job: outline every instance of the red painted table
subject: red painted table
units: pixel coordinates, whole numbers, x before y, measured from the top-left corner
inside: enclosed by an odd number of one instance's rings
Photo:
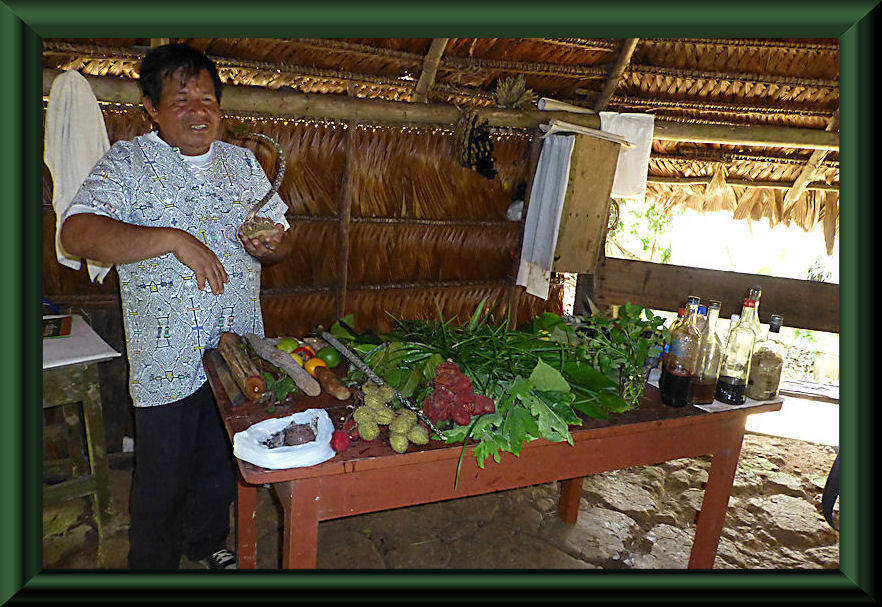
[[[256,568],[257,486],[271,483],[284,507],[283,568],[312,568],[316,567],[318,522],[325,520],[557,481],[561,481],[558,514],[565,522],[574,523],[578,514],[583,477],[595,473],[710,454],[712,461],[689,561],[689,568],[709,569],[713,566],[741,448],[746,415],[781,409],[781,400],[742,409],[711,413],[692,407],[672,408],[661,405],[657,389],[649,385],[640,408],[605,420],[584,418],[582,427],[570,427],[574,445],[536,440],[526,444],[518,457],[503,453],[498,464],[490,458],[482,471],[468,449],[455,491],[453,483],[461,448],[435,440],[417,450],[412,444],[404,455],[392,451],[387,440],[357,441],[329,461],[307,468],[270,470],[237,460],[239,470],[237,520],[237,546],[240,570]],[[266,418],[284,416],[309,408],[325,408],[338,429],[348,412],[344,404],[324,394],[313,398],[303,397],[290,406],[280,407],[271,416],[261,407],[246,403],[240,394],[227,394],[217,373],[225,373],[225,363],[213,349],[204,355],[205,368],[229,437]]]

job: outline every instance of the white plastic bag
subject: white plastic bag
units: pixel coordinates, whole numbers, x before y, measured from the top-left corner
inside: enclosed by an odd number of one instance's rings
[[[325,409],[310,409],[286,417],[270,419],[254,424],[246,430],[236,433],[233,438],[233,453],[238,458],[261,467],[271,469],[282,469],[313,466],[329,459],[336,454],[330,446],[330,442],[334,427]],[[314,441],[294,446],[283,446],[271,449],[262,444],[273,434],[282,430],[292,422],[299,424],[308,424],[314,426],[316,437]]]

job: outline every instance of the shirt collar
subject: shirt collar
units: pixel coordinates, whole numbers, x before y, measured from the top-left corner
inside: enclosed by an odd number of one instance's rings
[[[202,155],[192,156],[182,154],[179,148],[171,146],[157,135],[159,134],[155,131],[151,131],[144,136],[146,140],[160,144],[175,151],[183,160],[194,166],[205,166],[211,158],[215,148],[215,142],[213,141],[208,151]]]

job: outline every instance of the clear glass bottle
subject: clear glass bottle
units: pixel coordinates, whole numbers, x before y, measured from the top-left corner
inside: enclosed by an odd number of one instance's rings
[[[717,326],[721,305],[719,301],[711,300],[708,305],[707,324],[702,336],[697,371],[693,382],[692,397],[693,404],[708,404],[713,402],[723,348],[723,342],[717,332]]]
[[[785,354],[785,349],[780,340],[780,330],[784,319],[779,315],[772,315],[770,320],[768,336],[755,345],[747,386],[745,392],[748,397],[757,400],[770,400],[777,396]]]
[[[704,335],[708,322],[708,309],[705,305],[699,304],[697,310],[698,314],[696,318],[696,327],[700,334]]]
[[[741,405],[744,401],[744,393],[749,375],[752,355],[757,336],[754,326],[758,326],[755,307],[756,302],[748,297],[744,302],[739,322],[731,329],[723,355],[715,392],[715,399],[721,402],[734,405]]]
[[[752,317],[751,327],[754,329],[758,341],[762,335],[761,324],[759,318],[759,307],[762,294],[762,288],[758,285],[753,285],[748,292],[747,299],[752,299],[755,303],[754,309],[755,313]]]
[[[701,335],[695,327],[699,297],[690,296],[687,300],[687,314],[680,323],[672,325],[670,341],[670,345],[663,357],[660,381],[660,390],[662,403],[669,406],[680,407],[691,404],[691,395],[692,383],[698,359]]]

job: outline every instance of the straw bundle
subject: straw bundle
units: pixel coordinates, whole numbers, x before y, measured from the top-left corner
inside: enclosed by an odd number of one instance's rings
[[[824,198],[822,211],[823,219],[823,225],[826,247],[828,255],[832,254],[833,250],[835,236],[839,228],[839,212],[838,195],[829,191]]]

